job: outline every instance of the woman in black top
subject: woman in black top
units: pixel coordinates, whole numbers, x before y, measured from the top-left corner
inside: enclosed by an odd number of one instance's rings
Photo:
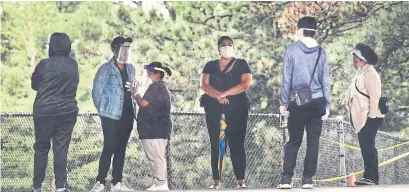
[[[153,186],[146,190],[169,190],[166,177],[166,167],[165,150],[167,142],[171,135],[172,125],[170,113],[171,111],[171,100],[169,91],[163,79],[166,72],[170,77],[171,73],[170,68],[162,66],[162,64],[158,62],[154,62],[145,66],[148,76],[152,80],[152,84],[150,85],[142,98],[139,92],[137,84],[128,82],[126,86],[130,89],[133,98],[140,107],[137,117],[137,128],[139,136],[152,171],[152,174],[155,179]]]
[[[217,42],[220,55],[220,59],[209,61],[205,66],[202,73],[201,88],[205,93],[202,98],[202,102],[206,115],[206,121],[211,144],[211,164],[214,182],[210,188],[217,189],[221,186],[218,168],[219,143],[220,125],[220,118],[222,113],[225,113],[227,127],[225,133],[230,150],[231,155],[231,159],[237,182],[239,188],[246,188],[244,181],[246,165],[246,157],[244,145],[245,138],[250,105],[246,90],[249,88],[252,80],[251,70],[247,62],[242,59],[237,59],[233,57],[234,53],[233,40],[227,36],[221,36]]]
[[[33,187],[32,192],[40,192],[42,184],[46,175],[46,169],[48,161],[48,154],[51,147],[51,139],[53,149],[55,181],[56,191],[63,192],[69,191],[67,188],[67,169],[68,151],[73,130],[77,120],[78,109],[76,97],[77,88],[79,83],[79,76],[78,65],[76,61],[69,57],[71,50],[71,41],[68,35],[64,33],[53,33],[50,38],[48,54],[49,58],[40,60],[33,73],[31,79],[31,85],[33,90],[37,91],[33,107],[34,129],[35,138],[34,151],[34,170]]]

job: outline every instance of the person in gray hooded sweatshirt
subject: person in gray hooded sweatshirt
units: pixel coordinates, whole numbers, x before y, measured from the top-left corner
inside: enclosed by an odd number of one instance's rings
[[[307,147],[306,156],[304,162],[304,168],[302,182],[302,188],[313,188],[313,183],[312,178],[316,173],[318,156],[319,140],[321,133],[323,120],[327,119],[329,115],[331,97],[328,66],[326,53],[324,49],[320,47],[314,37],[316,35],[317,23],[314,17],[302,17],[297,24],[298,29],[295,35],[295,43],[290,44],[285,50],[284,59],[284,66],[282,90],[282,104],[280,108],[280,114],[288,116],[288,124],[289,140],[284,149],[284,160],[282,178],[278,188],[285,189],[292,188],[292,182],[293,170],[296,164],[297,156],[302,140],[305,128],[307,133]],[[297,102],[296,88],[305,85],[309,88],[312,98],[306,105],[300,105],[299,100]]]
[[[49,58],[41,60],[36,67],[32,75],[31,82],[32,89],[37,91],[33,109],[35,140],[34,148],[35,152],[34,157],[34,165],[33,192],[40,192],[42,183],[45,179],[45,175],[48,159],[48,155],[51,145],[50,140],[53,140],[55,184],[58,192],[67,192],[67,155],[73,129],[77,120],[78,108],[76,98],[76,93],[79,82],[79,74],[77,62],[73,59],[69,57],[71,50],[71,42],[69,36],[64,33],[55,33],[51,35],[49,43],[49,51],[48,49]]]

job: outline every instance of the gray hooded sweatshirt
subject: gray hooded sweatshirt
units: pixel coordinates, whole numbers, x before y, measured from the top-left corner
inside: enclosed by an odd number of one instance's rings
[[[291,97],[292,88],[304,84],[309,84],[318,55],[319,49],[319,45],[315,39],[307,37],[289,45],[285,50],[284,59],[284,66],[282,86],[282,106],[288,108],[289,103],[295,99]],[[312,92],[313,99],[323,97],[326,99],[326,109],[330,109],[331,99],[329,73],[326,51],[322,47],[320,59],[315,72],[313,78],[310,88]]]

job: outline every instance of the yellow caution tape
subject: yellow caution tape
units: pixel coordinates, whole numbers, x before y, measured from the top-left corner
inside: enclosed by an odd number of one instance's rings
[[[408,142],[401,143],[399,144],[384,148],[377,150],[379,151],[377,152],[382,151],[394,148],[407,144],[409,144],[409,140]]]
[[[341,146],[355,150],[361,151],[360,150],[360,148],[355,146],[344,143],[341,143],[330,140],[331,139],[322,138],[322,139],[327,141],[331,143],[337,144]]]
[[[361,171],[355,172],[348,175],[340,176],[326,179],[316,180],[314,181],[319,182],[328,182],[335,181],[347,178],[353,175],[363,174],[361,173],[365,172],[362,170]],[[398,156],[392,158],[383,162],[378,165],[380,167],[382,167],[389,164],[394,162],[405,157],[409,155],[409,152],[402,154]]]
[[[327,141],[331,143],[337,144],[344,147],[351,149],[360,151],[361,150],[360,147],[355,146],[344,143],[341,143],[330,140],[331,139],[322,138],[322,139]],[[406,142],[395,145],[384,148],[378,150],[378,152],[381,152],[386,150],[391,149],[402,146],[403,145],[409,144],[409,140],[408,142]]]

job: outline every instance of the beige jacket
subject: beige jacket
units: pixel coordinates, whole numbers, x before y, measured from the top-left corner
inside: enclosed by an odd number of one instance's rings
[[[357,133],[364,127],[368,118],[383,118],[384,116],[381,112],[379,108],[379,100],[381,97],[381,81],[379,75],[375,69],[372,65],[366,65],[353,79],[347,93],[345,97],[345,102],[348,109],[350,113],[350,120],[354,128]],[[370,99],[369,99],[357,91],[355,84],[361,92],[366,94],[370,96]]]

